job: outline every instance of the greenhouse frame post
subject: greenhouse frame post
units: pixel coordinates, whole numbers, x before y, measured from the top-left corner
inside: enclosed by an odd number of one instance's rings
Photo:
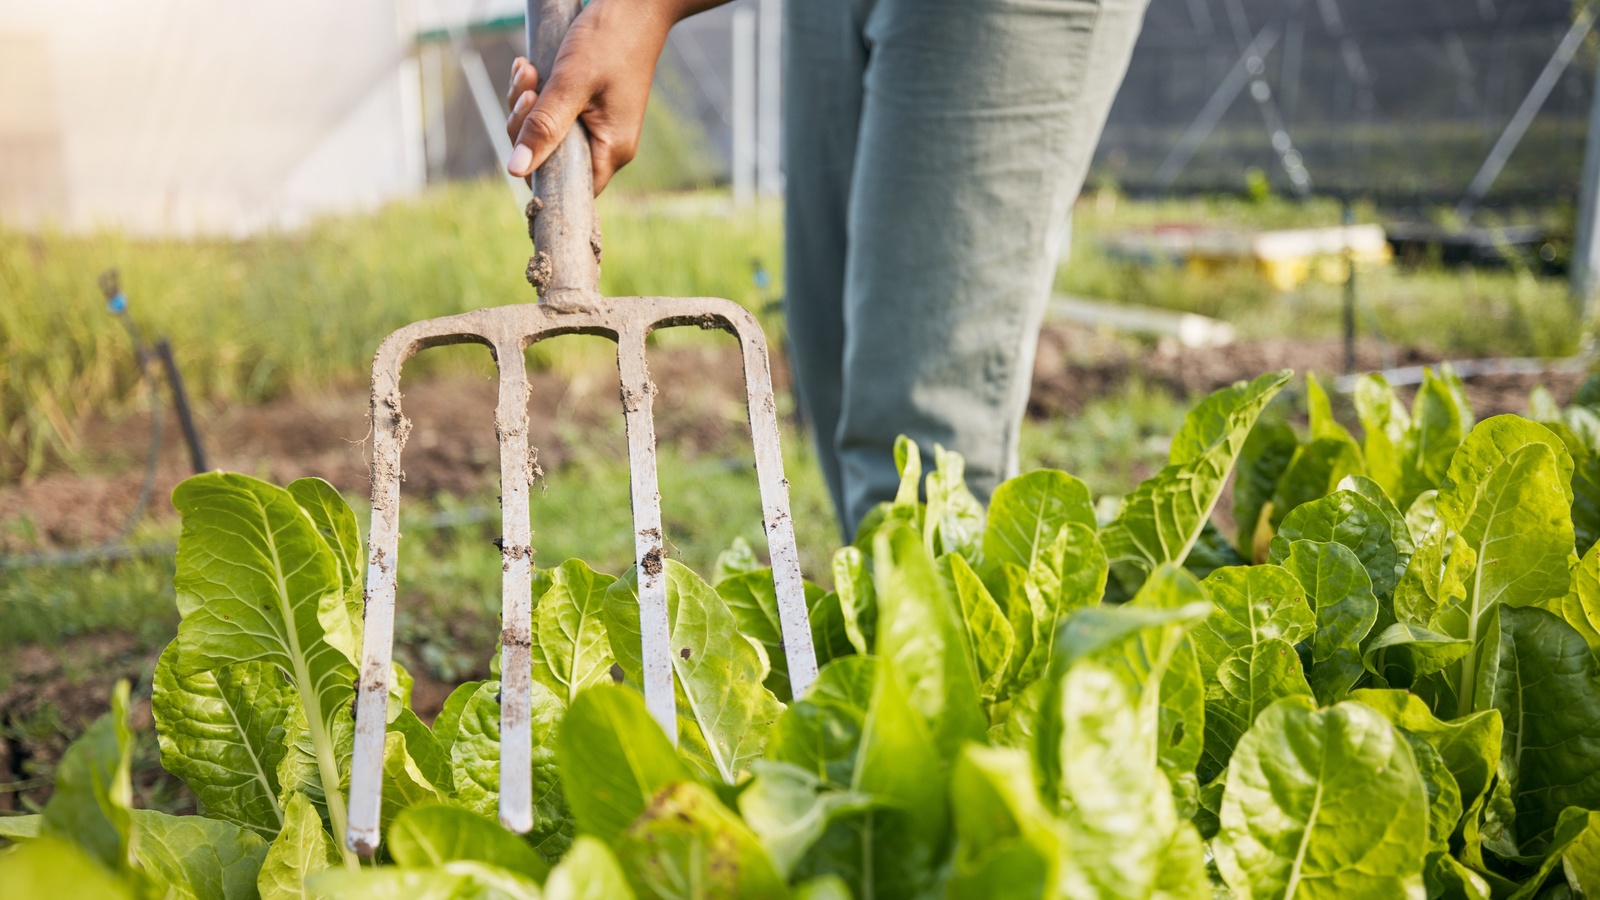
[[[781,156],[781,108],[782,0],[760,0],[758,17],[757,88],[757,194],[763,198],[776,198],[782,194]]]
[[[1585,328],[1592,323],[1595,310],[1597,278],[1600,273],[1600,228],[1596,228],[1600,210],[1600,67],[1597,67],[1594,92],[1592,97],[1582,176],[1578,200],[1578,217],[1570,265],[1570,283],[1574,306],[1582,315]]]
[[[756,190],[757,143],[756,102],[756,46],[757,31],[756,12],[747,6],[735,10],[732,17],[731,39],[732,43],[732,131],[731,176],[734,207],[743,209],[751,204]]]

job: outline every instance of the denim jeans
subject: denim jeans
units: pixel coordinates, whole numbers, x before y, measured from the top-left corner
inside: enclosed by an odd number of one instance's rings
[[[896,492],[893,439],[903,432],[929,450],[935,442],[966,456],[968,482],[981,501],[1016,468],[1018,430],[1030,387],[1035,347],[1066,223],[1142,23],[1146,0],[790,0],[786,5],[785,105],[787,321],[798,390],[846,538],[869,509]]]

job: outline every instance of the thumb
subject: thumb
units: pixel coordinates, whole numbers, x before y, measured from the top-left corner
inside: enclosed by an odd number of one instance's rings
[[[510,174],[517,177],[526,177],[546,161],[559,145],[587,104],[591,92],[570,77],[564,77],[558,65],[537,98],[519,132],[508,168]]]

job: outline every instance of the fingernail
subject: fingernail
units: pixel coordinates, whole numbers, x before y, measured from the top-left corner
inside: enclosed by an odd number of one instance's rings
[[[526,145],[518,144],[515,148],[508,167],[509,172],[514,175],[525,175],[531,166],[533,153]]]

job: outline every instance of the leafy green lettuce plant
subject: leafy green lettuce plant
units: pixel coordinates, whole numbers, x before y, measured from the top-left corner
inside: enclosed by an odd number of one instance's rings
[[[1308,378],[1305,437],[1276,410],[1287,372],[1237,384],[1198,403],[1174,438],[1167,466],[1125,498],[1099,498],[1069,473],[1039,470],[1002,483],[985,510],[965,487],[959,455],[899,442],[900,489],[832,559],[832,590],[806,589],[821,672],[805,696],[792,696],[770,577],[748,545],[723,553],[709,582],[670,560],[666,569],[680,740],[675,748],[643,707],[635,577],[612,578],[575,559],[538,573],[533,632],[535,829],[515,836],[494,822],[500,770],[498,681],[461,684],[429,727],[409,709],[408,676],[396,669],[384,759],[384,841],[376,860],[359,860],[342,848],[364,558],[356,517],[327,484],[309,479],[281,488],[239,475],[202,475],[179,486],[178,637],[160,658],[151,701],[164,766],[193,789],[201,815],[181,818],[130,808],[126,687],[65,757],[43,815],[0,819],[0,883],[9,897],[74,891],[89,897],[1146,898],[1526,898],[1600,894],[1600,512],[1600,388],[1565,410],[1536,394],[1533,415],[1474,422],[1458,378],[1429,372],[1409,411],[1378,377],[1361,380],[1355,395],[1359,434],[1336,421],[1329,395]],[[1232,545],[1210,521],[1231,482],[1238,532]]]

